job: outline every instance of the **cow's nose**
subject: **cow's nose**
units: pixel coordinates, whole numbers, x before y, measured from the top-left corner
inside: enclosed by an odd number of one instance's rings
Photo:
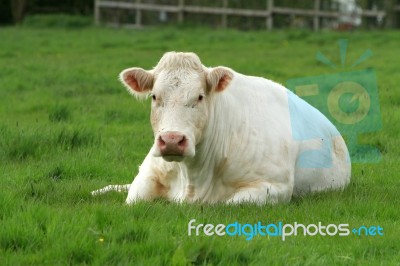
[[[183,155],[187,146],[187,138],[182,134],[178,132],[166,132],[161,134],[158,138],[157,143],[159,149],[162,156],[166,156],[170,155],[181,156]]]

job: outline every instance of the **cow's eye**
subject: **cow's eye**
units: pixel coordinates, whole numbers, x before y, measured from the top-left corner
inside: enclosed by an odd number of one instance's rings
[[[198,100],[198,101],[202,101],[204,97],[203,95],[199,95]]]
[[[155,102],[156,98],[156,97],[153,93],[152,95],[152,98]]]

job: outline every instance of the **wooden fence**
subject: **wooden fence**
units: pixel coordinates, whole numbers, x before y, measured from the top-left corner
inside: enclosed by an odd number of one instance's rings
[[[189,17],[192,14],[203,14],[216,15],[220,16],[220,25],[224,28],[228,26],[227,20],[228,16],[256,17],[265,19],[265,25],[266,29],[270,30],[274,28],[274,15],[283,15],[308,17],[312,18],[312,27],[316,32],[321,28],[320,19],[326,18],[337,19],[342,15],[337,11],[328,11],[320,9],[321,0],[314,0],[314,9],[305,9],[274,6],[274,0],[266,0],[266,8],[263,10],[236,8],[228,8],[228,0],[222,0],[222,7],[217,7],[197,6],[185,4],[185,0],[177,0],[177,3],[173,5],[150,3],[146,3],[139,0],[122,0],[117,1],[107,0],[95,0],[95,23],[100,24],[102,23],[115,26],[137,27],[139,28],[143,26],[142,16],[142,12],[151,11],[177,14],[177,23],[184,23],[185,17]],[[102,21],[101,9],[126,10],[135,11],[135,23],[125,23],[118,21],[111,23]],[[384,11],[374,10],[362,10],[361,16],[365,18],[382,18],[386,15]]]

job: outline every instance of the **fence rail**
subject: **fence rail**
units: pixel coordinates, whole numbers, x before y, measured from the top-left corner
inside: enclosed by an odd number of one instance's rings
[[[185,14],[200,14],[221,15],[221,27],[227,27],[227,16],[233,16],[256,17],[265,18],[265,25],[268,30],[273,29],[274,25],[273,15],[285,15],[311,17],[313,18],[313,29],[317,32],[320,28],[320,18],[338,19],[341,15],[338,11],[330,11],[320,10],[320,0],[314,0],[314,9],[304,9],[274,6],[274,0],[266,0],[266,8],[263,10],[236,8],[228,8],[228,0],[222,0],[222,7],[213,7],[201,6],[185,5],[185,0],[180,0],[176,5],[170,5],[150,3],[142,3],[141,0],[130,1],[95,0],[95,23],[100,24],[102,19],[101,16],[101,9],[134,10],[136,13],[135,24],[111,23],[106,23],[109,24],[119,26],[119,25],[131,27],[142,27],[142,11],[150,11],[176,13],[178,16],[178,23],[184,23]],[[386,12],[377,10],[362,10],[361,16],[372,18],[385,17]],[[400,10],[400,6],[396,6],[396,10]]]

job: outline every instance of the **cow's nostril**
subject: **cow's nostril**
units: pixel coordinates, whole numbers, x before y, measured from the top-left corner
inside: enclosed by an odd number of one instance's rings
[[[186,143],[187,141],[185,136],[182,136],[182,139],[178,142],[178,146],[184,147],[185,145],[186,147]]]
[[[166,144],[164,140],[163,140],[161,136],[158,138],[158,145],[161,146],[165,146]]]

